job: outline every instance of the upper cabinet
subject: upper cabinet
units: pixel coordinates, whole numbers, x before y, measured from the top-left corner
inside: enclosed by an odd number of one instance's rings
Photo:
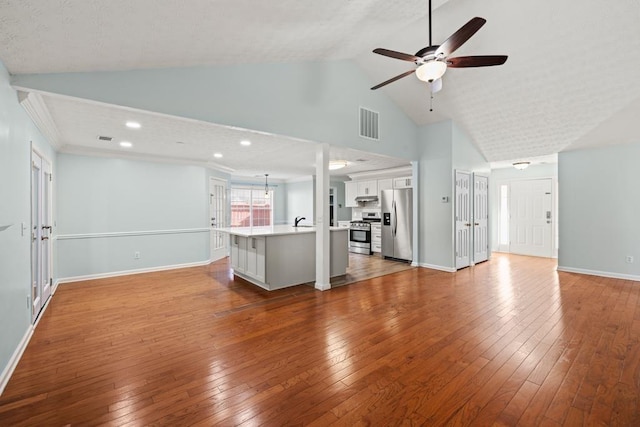
[[[377,180],[371,180],[367,181],[357,181],[357,188],[358,196],[370,196],[377,195],[377,190],[378,186],[377,184]]]
[[[354,181],[346,181],[345,184],[345,207],[358,207],[358,203],[355,200],[358,194],[358,183]]]
[[[345,207],[363,207],[363,204],[356,201],[356,197],[369,196],[377,196],[377,202],[373,201],[369,201],[366,206],[375,207],[376,205],[380,206],[381,198],[381,193],[383,190],[397,188],[412,188],[412,180],[411,176],[402,176],[404,177],[392,178],[388,178],[369,180],[363,180],[349,181],[345,182]]]
[[[407,177],[393,178],[393,187],[396,188],[411,188],[412,186],[412,177]]]

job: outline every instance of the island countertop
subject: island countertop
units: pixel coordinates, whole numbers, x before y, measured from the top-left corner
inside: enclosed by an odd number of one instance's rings
[[[291,225],[273,225],[275,226],[255,227],[228,227],[215,229],[217,231],[233,235],[236,235],[244,237],[253,237],[272,236],[294,234],[316,233],[317,228],[314,226],[301,226],[295,227]],[[330,231],[348,231],[348,228],[340,227],[329,227]]]

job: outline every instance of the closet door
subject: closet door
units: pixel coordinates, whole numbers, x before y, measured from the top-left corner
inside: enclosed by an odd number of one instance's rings
[[[471,223],[470,192],[470,175],[468,172],[456,171],[455,202],[455,260],[456,270],[470,266]]]
[[[31,175],[31,268],[32,276],[31,295],[32,323],[36,320],[41,311],[51,294],[52,280],[52,243],[51,239],[52,233],[52,183],[51,164],[36,152],[32,150]]]
[[[473,260],[474,264],[488,260],[488,177],[474,174],[473,177],[473,213],[474,211],[473,220]]]

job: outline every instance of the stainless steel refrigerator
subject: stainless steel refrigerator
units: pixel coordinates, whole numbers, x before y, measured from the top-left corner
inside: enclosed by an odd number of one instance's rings
[[[382,256],[403,260],[411,261],[413,257],[412,250],[412,239],[413,211],[412,206],[413,200],[411,187],[406,189],[386,190],[382,190],[381,195],[382,231]]]

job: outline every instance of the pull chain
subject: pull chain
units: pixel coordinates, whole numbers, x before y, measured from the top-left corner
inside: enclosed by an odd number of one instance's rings
[[[433,112],[433,94],[434,93],[430,92],[430,110],[428,111]]]

